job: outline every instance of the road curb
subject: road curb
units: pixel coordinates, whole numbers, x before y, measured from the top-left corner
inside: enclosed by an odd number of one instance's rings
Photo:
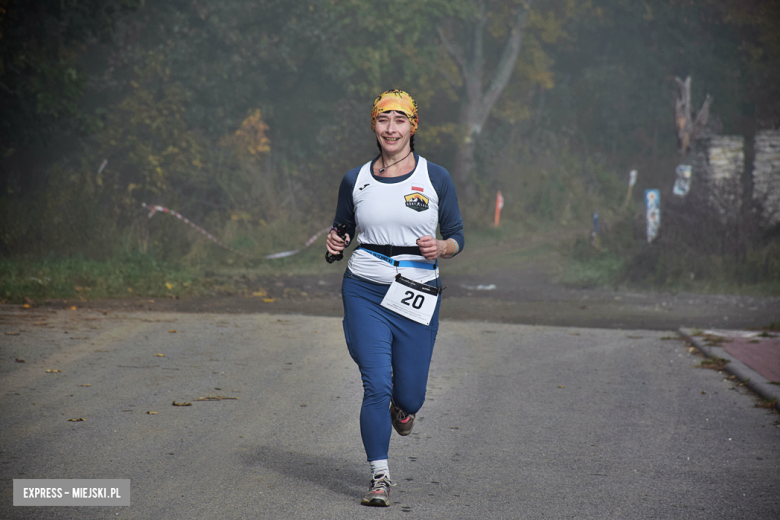
[[[692,330],[681,326],[678,332],[681,336],[710,358],[721,358],[729,361],[725,366],[724,370],[737,378],[749,388],[764,399],[770,400],[775,399],[775,408],[780,412],[780,386],[772,384],[765,378],[743,363],[738,359],[732,356],[720,347],[706,344],[704,338],[694,335]]]

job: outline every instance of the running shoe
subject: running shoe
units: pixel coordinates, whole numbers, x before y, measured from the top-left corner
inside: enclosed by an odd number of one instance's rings
[[[368,493],[363,498],[361,502],[362,505],[382,507],[387,507],[390,505],[389,494],[391,486],[396,484],[390,480],[387,474],[382,473],[382,474],[375,475],[370,484]]]
[[[415,414],[408,414],[396,406],[391,400],[390,410],[392,425],[399,435],[406,436],[410,434],[412,430],[415,418]]]

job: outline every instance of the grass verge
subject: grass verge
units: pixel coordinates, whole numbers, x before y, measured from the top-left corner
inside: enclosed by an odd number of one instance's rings
[[[84,299],[116,298],[131,296],[154,297],[173,297],[208,293],[208,288],[197,270],[171,263],[157,261],[150,256],[138,253],[104,261],[97,261],[80,258],[49,258],[38,260],[12,259],[0,259],[0,301],[7,303],[27,303],[51,299]]]
[[[648,244],[632,237],[630,227],[624,223],[614,227],[612,231],[599,237],[601,241],[594,244],[590,239],[580,235],[565,251],[562,271],[561,282],[572,286],[584,288],[595,287],[627,288],[634,290],[685,292],[704,294],[730,294],[748,296],[780,296],[780,263],[774,257],[780,254],[780,242],[774,242],[748,255],[738,263],[728,256],[698,255],[692,250],[678,254],[665,244]]]

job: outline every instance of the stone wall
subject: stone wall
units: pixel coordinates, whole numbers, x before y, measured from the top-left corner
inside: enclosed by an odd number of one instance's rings
[[[708,203],[717,210],[723,222],[735,220],[739,214],[742,196],[741,179],[744,168],[744,138],[740,136],[713,136],[704,140],[705,150],[703,179],[707,187],[707,195]]]
[[[753,175],[753,196],[761,209],[764,222],[771,225],[780,223],[780,130],[757,131],[755,138],[755,155]]]
[[[694,179],[691,190],[698,190],[696,200],[703,196],[698,203],[707,205],[715,209],[723,222],[736,219],[740,211],[742,196],[742,184],[741,179],[745,166],[745,139],[741,136],[727,136],[715,135],[699,140],[688,160],[693,166]],[[780,223],[780,130],[765,130],[756,133],[754,143],[755,156],[753,166],[753,196],[761,213],[762,225],[772,226]]]
[[[744,169],[744,138],[741,136],[713,136],[710,140],[708,151],[708,160],[710,181],[716,183],[722,183],[727,180],[735,178],[740,178]]]

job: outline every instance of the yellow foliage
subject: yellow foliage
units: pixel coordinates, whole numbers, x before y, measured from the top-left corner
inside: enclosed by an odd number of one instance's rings
[[[540,86],[545,89],[552,89],[554,86],[554,80],[552,70],[553,60],[544,50],[540,41],[533,37],[528,37],[525,43],[525,52],[517,62],[516,69],[518,76],[522,83],[529,87],[533,87]]]
[[[496,116],[504,119],[513,124],[519,121],[531,119],[531,111],[528,105],[521,99],[517,96],[506,96],[501,102],[496,104],[492,112]]]
[[[239,128],[234,134],[223,137],[220,141],[219,144],[232,150],[237,158],[245,167],[250,166],[254,168],[261,155],[270,152],[270,140],[265,133],[269,130],[268,125],[263,121],[260,109],[255,109],[250,111],[248,116],[241,124]]]
[[[231,220],[236,221],[244,221],[248,222],[252,220],[252,217],[250,213],[245,211],[233,211],[231,214]]]
[[[443,140],[450,140],[458,137],[462,129],[455,123],[447,123],[440,125],[425,125],[418,133],[420,139],[428,146],[440,146]]]
[[[651,21],[655,18],[654,17],[651,6],[649,4],[645,4],[645,10],[646,10],[643,16],[643,19],[647,21]]]
[[[170,186],[178,186],[192,179],[194,172],[204,168],[205,157],[204,150],[208,144],[200,134],[190,128],[183,117],[188,99],[188,95],[183,86],[174,81],[161,53],[150,52],[145,55],[144,65],[135,69],[135,76],[130,83],[133,88],[127,97],[114,106],[107,119],[103,131],[95,136],[96,145],[93,150],[95,157],[88,160],[90,164],[98,163],[100,158],[109,156],[114,157],[101,173],[89,175],[86,188],[113,194],[114,208],[134,211],[138,201],[134,197],[168,191]]]
[[[240,127],[235,133],[235,137],[238,144],[252,155],[270,152],[270,141],[265,134],[269,127],[262,119],[261,113],[260,109],[255,109],[242,123]]]
[[[556,16],[551,10],[545,14],[538,11],[532,10],[529,15],[528,25],[537,29],[539,36],[543,42],[550,44],[555,42],[566,35],[563,26],[564,19]]]

